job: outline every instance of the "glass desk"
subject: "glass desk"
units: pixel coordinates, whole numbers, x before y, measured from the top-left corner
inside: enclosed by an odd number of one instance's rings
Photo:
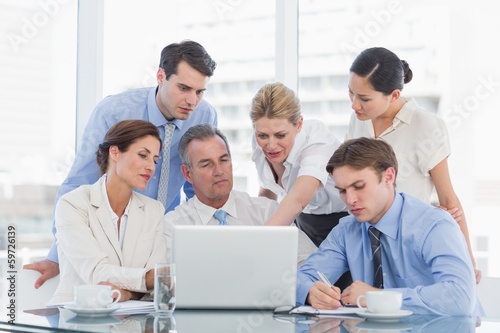
[[[77,316],[69,310],[53,308],[18,313],[15,326],[4,321],[0,321],[0,332],[57,332],[66,331],[89,332],[119,332],[190,333],[194,332],[221,333],[248,333],[259,332],[266,333],[297,332],[324,333],[328,332],[353,333],[396,332],[445,332],[464,333],[472,332],[485,333],[500,332],[500,319],[480,319],[465,317],[442,317],[413,315],[390,323],[382,323],[364,319],[355,315],[345,318],[292,316],[288,315],[282,316],[273,315],[272,311],[246,311],[236,310],[232,311],[210,310],[176,310],[172,318],[164,318],[151,315],[109,316],[97,318]]]

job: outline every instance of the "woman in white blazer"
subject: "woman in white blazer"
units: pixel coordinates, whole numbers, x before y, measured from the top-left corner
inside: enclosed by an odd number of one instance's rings
[[[166,243],[163,233],[164,207],[160,202],[132,191],[134,188],[145,189],[148,182],[154,173],[161,146],[161,140],[157,128],[149,122],[140,120],[126,120],[117,123],[109,129],[97,152],[97,162],[103,175],[97,182],[91,185],[83,185],[61,197],[56,206],[55,213],[55,224],[57,229],[58,251],[60,262],[60,283],[50,303],[55,304],[74,300],[74,286],[86,284],[106,284],[121,291],[121,301],[140,298],[153,289],[154,283],[154,263],[166,261]]]

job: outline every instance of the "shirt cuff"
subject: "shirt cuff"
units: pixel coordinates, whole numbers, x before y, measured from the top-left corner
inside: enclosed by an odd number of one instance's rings
[[[52,245],[46,258],[46,259],[58,264],[59,264],[58,257],[58,255],[57,248],[55,240],[52,244]]]
[[[314,283],[315,282],[309,281],[302,281],[298,280],[296,295],[296,304],[299,305],[304,305],[306,304],[306,300],[309,293],[309,291]]]
[[[126,270],[115,282],[112,278],[108,281],[118,286],[119,288],[124,289],[131,291],[145,293],[147,292],[145,278],[146,272],[150,270],[150,268],[123,268]]]

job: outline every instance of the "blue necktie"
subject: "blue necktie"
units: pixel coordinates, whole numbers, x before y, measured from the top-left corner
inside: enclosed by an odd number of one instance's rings
[[[374,276],[374,280],[373,287],[384,289],[383,283],[383,279],[382,260],[381,256],[382,248],[380,241],[381,232],[371,225],[368,230],[369,237],[370,239],[373,256]]]
[[[218,210],[214,213],[214,217],[219,221],[219,225],[227,225],[226,219],[227,213],[226,211],[222,210]]]

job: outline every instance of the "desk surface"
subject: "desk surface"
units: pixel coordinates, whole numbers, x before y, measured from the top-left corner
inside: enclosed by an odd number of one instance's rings
[[[44,309],[31,313],[21,312],[16,319],[16,325],[11,325],[1,320],[0,325],[0,331],[23,332],[57,332],[61,330],[72,330],[80,332],[169,332],[169,329],[181,333],[201,332],[232,333],[249,333],[258,332],[262,333],[297,332],[323,333],[330,332],[358,333],[381,332],[454,332],[458,333],[475,332],[481,333],[500,332],[500,320],[484,319],[478,321],[474,318],[464,317],[438,317],[413,315],[393,323],[382,323],[366,320],[354,315],[349,318],[345,318],[289,316],[273,316],[272,311],[219,311],[215,310],[199,311],[175,310],[173,318],[162,318],[151,315],[111,316],[100,318],[80,317],[65,309]]]

